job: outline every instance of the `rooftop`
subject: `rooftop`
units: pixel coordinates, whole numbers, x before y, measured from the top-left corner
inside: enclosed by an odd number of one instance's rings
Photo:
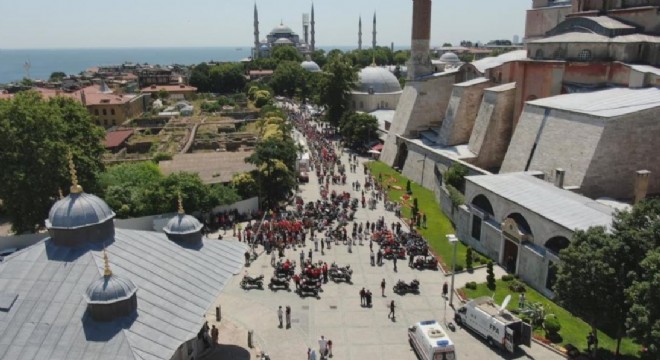
[[[562,226],[570,230],[585,230],[593,226],[603,226],[607,227],[611,225],[614,209],[583,196],[559,188],[550,183],[537,178],[526,173],[506,173],[506,174],[471,176],[466,177],[467,181],[496,194]]]
[[[538,43],[567,43],[571,42],[576,43],[637,43],[641,42],[660,43],[660,37],[651,35],[637,34],[622,35],[611,38],[606,36],[594,33],[574,32],[570,32],[553,36],[551,36],[531,41],[529,42],[533,44]]]
[[[198,88],[182,84],[176,85],[154,85],[146,87],[141,89],[141,91],[147,93],[163,91],[172,92],[196,92]]]
[[[166,175],[183,171],[187,172],[198,173],[203,181],[208,184],[219,183],[225,183],[230,182],[234,174],[239,173],[248,172],[257,168],[253,165],[245,162],[245,158],[251,155],[253,152],[238,151],[240,152],[210,152],[196,153],[176,154],[172,160],[162,161],[159,164],[161,171]]]
[[[560,95],[531,101],[526,104],[547,108],[556,109],[596,116],[605,117],[614,117],[653,108],[660,107],[660,88],[648,88],[640,89],[618,88],[609,89],[591,92]]]
[[[126,140],[134,133],[134,129],[128,129],[126,130],[122,130],[107,132],[104,144],[105,148],[111,148],[116,147],[123,143]]]
[[[477,70],[483,73],[487,70],[501,65],[508,62],[527,59],[527,50],[516,50],[494,57],[487,57],[470,63],[475,66]]]

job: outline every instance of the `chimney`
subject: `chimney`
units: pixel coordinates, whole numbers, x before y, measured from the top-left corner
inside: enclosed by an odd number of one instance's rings
[[[420,77],[432,74],[433,73],[430,55],[431,12],[432,0],[413,0],[412,38],[411,45],[411,57],[408,64],[408,80],[415,80]]]
[[[564,185],[565,175],[565,170],[561,168],[557,168],[556,170],[555,168],[555,178],[554,183],[556,187],[561,188],[563,189]]]
[[[640,170],[636,172],[634,187],[634,204],[637,204],[645,199],[647,194],[648,188],[649,179],[651,172],[647,170]]]

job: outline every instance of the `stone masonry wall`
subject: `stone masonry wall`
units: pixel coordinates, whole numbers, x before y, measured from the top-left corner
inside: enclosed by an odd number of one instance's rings
[[[481,101],[483,96],[484,90],[493,85],[487,80],[483,78],[483,81],[473,80],[465,85],[459,84],[455,85],[452,93],[450,102],[439,135],[439,141],[442,145],[449,146],[464,144],[468,142],[472,131]]]

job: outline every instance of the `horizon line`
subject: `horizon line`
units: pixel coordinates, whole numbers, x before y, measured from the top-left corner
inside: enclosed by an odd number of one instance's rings
[[[103,50],[107,49],[111,50],[122,49],[202,49],[225,48],[253,49],[251,45],[246,46],[234,45],[219,45],[217,46],[120,46],[98,47],[27,47],[21,48],[7,47],[9,48],[0,47],[0,51],[7,50]],[[355,47],[357,50],[357,45],[324,45],[322,46],[317,46],[317,48],[325,49],[326,48],[340,48]],[[403,46],[399,46],[395,45],[395,48],[409,48],[411,45]],[[388,48],[391,46],[378,46]]]

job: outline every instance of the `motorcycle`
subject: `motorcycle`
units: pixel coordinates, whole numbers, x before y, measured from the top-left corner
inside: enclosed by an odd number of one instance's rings
[[[263,285],[264,275],[261,275],[257,277],[251,277],[247,275],[244,275],[243,279],[241,280],[240,285],[243,289],[246,289],[255,287],[261,289],[263,289]]]
[[[294,275],[295,274],[296,262],[294,261],[287,262],[283,263],[281,261],[277,263],[275,270],[275,276],[278,277],[290,277]]]
[[[302,297],[304,297],[308,295],[311,295],[317,298],[320,298],[319,294],[321,285],[320,281],[314,281],[304,280],[300,285],[299,289],[297,290],[298,294]]]
[[[395,256],[400,259],[405,259],[406,257],[406,252],[404,248],[402,247],[391,247],[389,246],[384,248],[384,258],[389,259],[393,259]]]
[[[421,270],[425,269],[436,270],[438,269],[438,261],[432,256],[426,256],[424,257],[419,257],[414,261],[413,265],[415,269]]]
[[[328,270],[328,274],[331,279],[335,282],[344,281],[351,284],[351,278],[353,271],[349,265],[345,267],[339,267],[335,265]]]
[[[400,280],[395,284],[393,288],[393,292],[399,294],[399,295],[403,295],[407,293],[414,293],[419,294],[419,285],[420,285],[419,281],[415,279],[409,283],[403,282],[405,281]]]
[[[270,290],[274,291],[278,289],[284,289],[288,291],[290,290],[290,286],[289,283],[290,277],[282,277],[273,276],[270,280],[269,286]]]

